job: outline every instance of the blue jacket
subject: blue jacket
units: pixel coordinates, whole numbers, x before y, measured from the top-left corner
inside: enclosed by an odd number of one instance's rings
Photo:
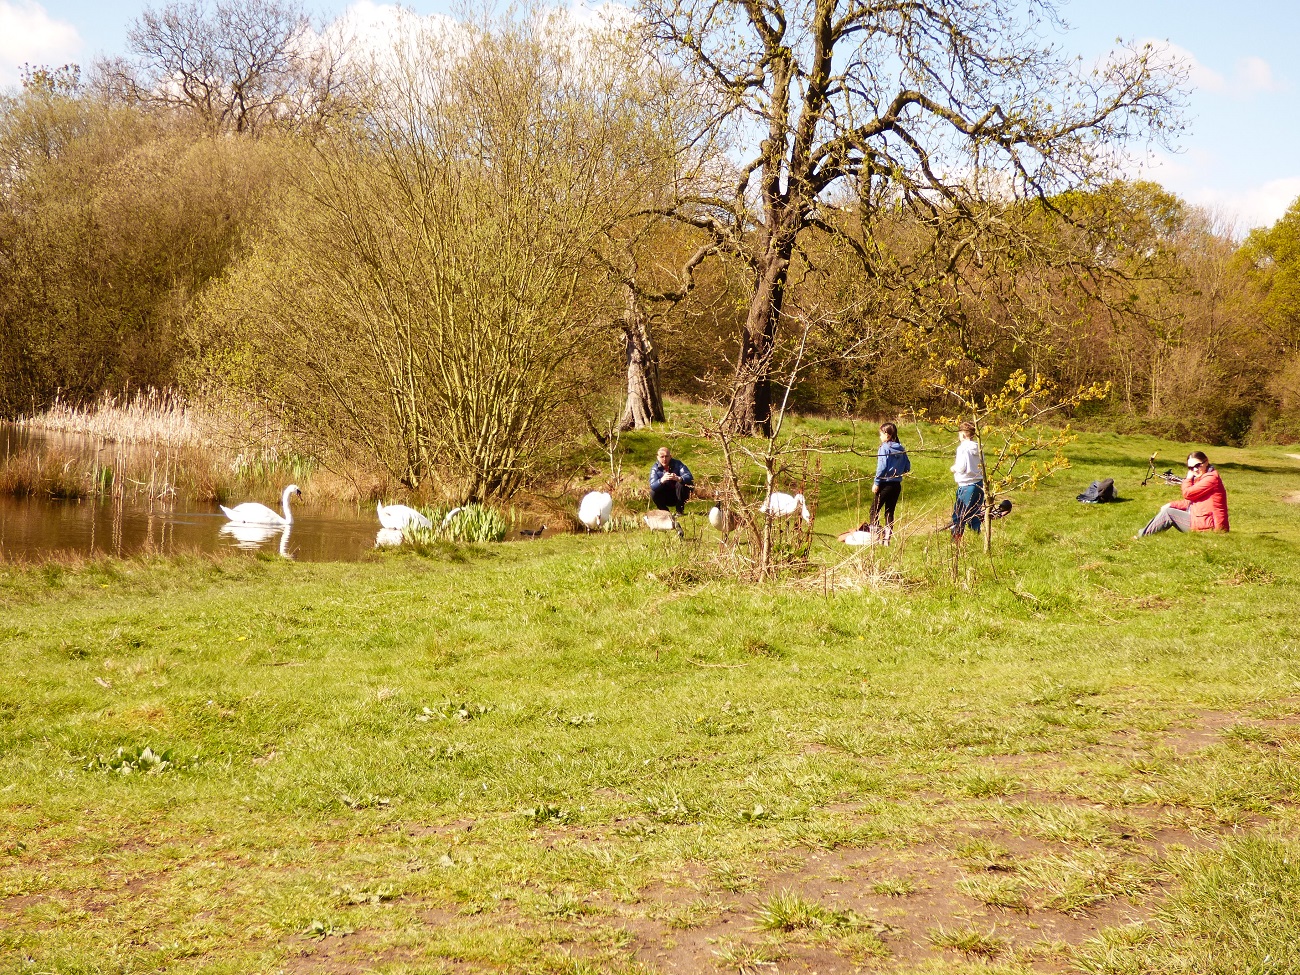
[[[877,468],[874,481],[878,484],[901,482],[903,475],[911,471],[910,460],[905,449],[902,444],[896,441],[887,441],[879,447]]]
[[[679,477],[684,483],[689,485],[693,484],[693,475],[683,462],[675,458],[670,458],[669,465],[669,471]],[[654,491],[660,488],[663,476],[667,472],[657,460],[651,470],[649,480],[650,489]]]

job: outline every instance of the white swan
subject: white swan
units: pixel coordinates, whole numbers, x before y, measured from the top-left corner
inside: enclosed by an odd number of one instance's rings
[[[854,530],[845,533],[839,537],[842,542],[847,545],[856,547],[877,545],[879,541],[875,532],[868,530]]]
[[[415,509],[405,505],[396,504],[387,506],[377,502],[377,510],[378,518],[382,528],[400,531],[410,528],[419,528],[430,529],[432,525],[428,518]]]
[[[610,522],[612,513],[612,498],[610,494],[605,492],[594,491],[586,494],[581,500],[578,516],[580,522],[591,531],[607,526]]]
[[[792,496],[786,493],[778,492],[773,492],[764,502],[760,509],[764,514],[769,514],[773,517],[784,518],[793,515],[796,511],[800,511],[804,522],[810,522],[811,518],[802,493]]]
[[[301,497],[302,493],[298,486],[291,484],[284,489],[282,496],[283,516],[263,504],[255,502],[246,502],[231,508],[220,506],[222,511],[231,522],[245,525],[282,526],[291,525],[293,520],[289,500],[291,495]]]

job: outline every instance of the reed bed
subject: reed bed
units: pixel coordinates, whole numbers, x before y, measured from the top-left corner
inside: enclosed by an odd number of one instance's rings
[[[19,426],[42,431],[84,435],[105,442],[152,443],[175,447],[211,444],[211,425],[177,390],[152,388],[120,396],[107,392],[96,403],[78,406],[58,398],[46,409],[29,417],[20,417],[17,422]]]
[[[80,499],[95,493],[95,480],[78,456],[61,451],[49,451],[43,453],[25,452],[8,456],[0,465],[0,493],[20,497],[42,494],[61,499]]]

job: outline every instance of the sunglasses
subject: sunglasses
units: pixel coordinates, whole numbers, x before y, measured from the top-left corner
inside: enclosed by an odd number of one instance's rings
[[[1203,466],[1203,463],[1198,462],[1194,464],[1188,464],[1187,467],[1188,470],[1196,470]]]

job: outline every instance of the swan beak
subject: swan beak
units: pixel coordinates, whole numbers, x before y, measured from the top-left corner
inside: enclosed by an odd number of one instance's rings
[[[295,490],[295,495],[300,498],[304,495],[300,488]]]

